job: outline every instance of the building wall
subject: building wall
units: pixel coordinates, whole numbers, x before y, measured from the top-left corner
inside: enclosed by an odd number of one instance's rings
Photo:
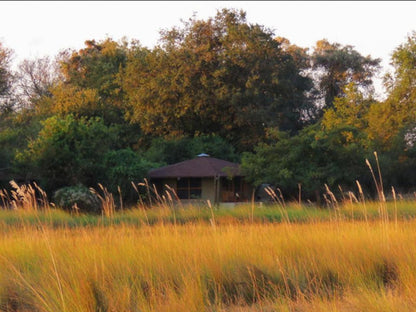
[[[201,198],[195,201],[204,201],[210,200],[213,205],[216,201],[216,198],[221,202],[248,201],[251,199],[252,189],[243,181],[240,182],[241,184],[237,191],[237,188],[233,184],[232,188],[228,187],[225,187],[226,182],[225,181],[226,178],[222,178],[217,181],[220,185],[218,186],[219,194],[216,195],[216,187],[213,176],[212,178],[201,178]],[[170,179],[158,179],[155,181],[153,181],[156,185],[161,196],[165,191],[165,185],[169,185],[172,189],[177,190],[177,178],[172,178]],[[238,199],[233,195],[238,191],[239,197]],[[193,202],[196,200],[182,200],[188,202]]]
[[[202,188],[202,190],[201,199],[206,200],[210,200],[212,204],[213,203],[215,202],[215,193],[214,178],[202,178],[201,184]]]
[[[201,181],[201,200],[205,201],[209,199],[213,204],[215,201],[215,193],[214,178],[202,178]],[[175,190],[177,189],[177,179],[175,178],[172,178],[168,179],[157,179],[157,188],[159,192],[164,193],[166,189],[165,185],[168,185]]]

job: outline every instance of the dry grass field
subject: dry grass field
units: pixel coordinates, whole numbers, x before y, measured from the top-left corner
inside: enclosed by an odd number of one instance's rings
[[[301,206],[297,204],[260,206],[250,204],[232,209],[205,207],[179,207],[163,205],[146,210],[142,207],[101,215],[72,215],[59,209],[26,200],[27,204],[15,202],[15,209],[0,210],[0,311],[48,311],[53,312],[126,311],[416,311],[416,303],[416,201],[368,202],[346,202],[323,208]]]

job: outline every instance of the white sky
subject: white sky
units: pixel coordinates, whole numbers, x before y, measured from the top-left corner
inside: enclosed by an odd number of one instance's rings
[[[380,76],[387,70],[392,51],[406,41],[407,35],[416,29],[416,2],[408,1],[250,1],[26,1],[0,1],[0,40],[5,46],[14,50],[16,62],[29,58],[41,57],[47,55],[54,56],[60,51],[68,48],[79,49],[84,46],[84,41],[90,39],[100,40],[109,37],[119,41],[122,37],[139,40],[143,46],[153,47],[159,38],[159,30],[181,25],[180,19],[188,19],[195,11],[199,18],[205,19],[215,15],[217,9],[226,8],[243,9],[247,14],[248,23],[257,23],[274,30],[276,36],[285,37],[298,46],[312,48],[318,40],[325,38],[332,42],[351,45],[363,55],[370,55],[374,58],[381,58],[383,69]]]

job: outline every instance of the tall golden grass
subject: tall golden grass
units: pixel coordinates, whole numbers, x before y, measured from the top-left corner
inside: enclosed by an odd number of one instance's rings
[[[2,232],[0,243],[0,311],[414,311],[416,307],[416,240],[415,221],[398,221],[397,227],[390,224],[386,227],[381,222],[324,222],[309,224],[218,224],[214,227],[208,224],[162,225],[135,227],[126,225],[70,229],[31,226]]]
[[[57,211],[49,202],[44,192],[36,185],[20,186],[12,181],[12,192],[1,191],[0,195],[5,212],[0,215],[0,311],[78,312],[101,311],[367,311],[416,311],[416,210],[416,201],[405,201],[398,199],[392,187],[392,202],[386,202],[381,175],[377,176],[367,162],[376,184],[379,200],[374,202],[366,201],[361,186],[357,180],[358,194],[348,192],[340,201],[326,185],[326,218],[312,213],[315,208],[305,208],[300,200],[294,204],[286,203],[280,190],[266,189],[274,202],[273,208],[280,217],[279,222],[267,221],[258,211],[269,208],[256,206],[253,202],[239,211],[247,216],[242,218],[222,213],[208,202],[205,212],[209,221],[199,217],[201,207],[186,207],[175,204],[176,197],[172,190],[160,195],[145,181],[143,185],[156,195],[156,202],[152,202],[152,209],[147,209],[141,197],[137,208],[123,211],[116,211],[116,203],[111,193],[100,184],[98,190],[92,190],[99,198],[102,204],[102,221],[94,225],[72,226],[64,222],[56,227],[52,221]],[[9,222],[10,213],[18,214],[19,222]],[[133,223],[121,221],[135,218],[141,222]],[[302,218],[297,220],[294,215],[300,211]],[[66,218],[82,218],[68,214]],[[106,218],[113,222],[105,223]]]

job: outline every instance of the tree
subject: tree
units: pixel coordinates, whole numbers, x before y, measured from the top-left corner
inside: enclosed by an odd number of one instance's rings
[[[37,180],[49,193],[59,188],[67,186],[84,185],[88,187],[96,187],[99,182],[115,194],[118,190],[118,186],[122,187],[123,194],[131,199],[132,197],[131,181],[141,181],[146,175],[148,170],[159,165],[146,159],[133,151],[125,144],[125,140],[120,139],[124,130],[117,125],[107,126],[100,117],[77,117],[70,114],[63,117],[55,116],[49,118],[42,122],[42,128],[36,138],[16,154],[15,166],[23,174],[28,174],[30,179]]]
[[[43,187],[48,191],[54,190],[60,187],[71,185],[83,184],[87,186],[95,186],[97,182],[102,181],[106,169],[103,165],[103,157],[109,150],[118,148],[117,143],[117,133],[114,128],[105,126],[103,120],[97,117],[88,119],[84,117],[77,119],[72,115],[68,115],[62,118],[55,116],[49,118],[42,122],[43,127],[39,133],[36,139],[30,142],[26,149],[17,154],[17,165],[24,172],[31,172],[33,179],[39,180]]]
[[[194,158],[201,153],[205,153],[213,157],[235,162],[239,160],[237,155],[233,146],[232,146],[219,136],[200,136],[196,137],[183,137],[172,139],[158,138],[154,138],[148,148],[143,155],[147,159],[164,164],[171,164]]]
[[[251,25],[246,22],[245,13],[225,9],[218,12],[216,16],[205,21],[192,18],[181,28],[174,28],[162,33],[161,44],[147,54],[139,53],[137,57],[130,58],[123,75],[123,84],[131,109],[130,119],[141,124],[144,131],[155,135],[168,136],[178,136],[218,135],[225,138],[240,150],[251,148],[262,138],[267,127],[274,126],[287,130],[295,131],[302,127],[301,115],[304,108],[304,92],[311,86],[308,78],[300,75],[300,71],[291,55],[283,51],[271,31],[260,25]]]
[[[31,60],[24,60],[19,64],[18,69],[16,83],[17,94],[19,106],[23,108],[35,108],[40,99],[44,97],[52,97],[51,89],[60,79],[59,70],[55,61],[53,61],[48,57],[44,57]]]
[[[376,140],[385,149],[389,149],[394,141],[396,136],[400,134],[405,135],[407,131],[411,131],[416,123],[416,70],[415,66],[416,62],[416,32],[414,32],[407,38],[407,42],[396,48],[392,55],[392,64],[394,68],[394,73],[386,76],[385,84],[387,89],[388,95],[387,99],[379,105],[372,106],[369,116],[369,131],[372,139]]]
[[[393,72],[385,76],[385,85],[388,93],[386,101],[371,105],[368,115],[368,127],[367,131],[373,143],[373,148],[379,152],[384,179],[388,186],[392,186],[404,192],[413,192],[416,181],[413,176],[408,173],[416,171],[416,66],[416,32],[412,32],[408,37],[406,41],[395,49],[392,55],[391,62],[393,66]]]
[[[63,82],[57,85],[51,90],[53,101],[47,105],[52,106],[52,110],[63,115],[70,113],[92,117],[97,116],[103,118],[107,124],[124,122],[124,116],[125,112],[123,91],[120,84],[119,75],[120,70],[125,66],[128,50],[128,43],[124,41],[120,43],[115,42],[110,37],[102,41],[88,40],[85,43],[86,47],[77,51],[64,51],[60,56],[60,70],[63,77]]]
[[[353,132],[356,137],[362,135],[356,128],[350,127],[337,128],[330,131],[323,131],[319,123],[305,128],[296,135],[291,137],[281,132],[273,144],[262,144],[257,146],[254,153],[243,153],[242,166],[248,180],[256,186],[265,183],[270,183],[280,188],[285,196],[292,198],[297,198],[299,184],[301,184],[304,198],[315,199],[319,200],[319,196],[324,192],[324,185],[327,184],[332,190],[340,185],[346,189],[354,186],[356,180],[366,180],[363,172],[367,173],[365,163],[366,149],[359,143],[363,140],[348,141],[344,134],[345,131]]]
[[[6,187],[8,183],[11,179],[11,165],[14,155],[14,148],[16,147],[16,143],[19,139],[19,134],[16,130],[11,127],[7,127],[0,130],[0,146],[2,147],[0,150],[0,188]]]
[[[302,113],[301,117],[305,124],[308,124],[316,122],[319,116],[319,111],[318,106],[314,105],[317,97],[318,91],[313,85],[311,75],[311,58],[308,52],[308,48],[303,48],[293,44],[286,38],[280,37],[274,38],[280,45],[283,51],[291,56],[294,62],[296,67],[299,71],[298,79],[302,79],[301,83],[305,85],[305,90],[307,90],[304,95]]]
[[[84,88],[93,88],[98,90],[101,96],[108,97],[118,93],[120,87],[117,82],[117,75],[120,69],[125,63],[128,43],[124,41],[120,43],[115,42],[110,38],[97,42],[94,40],[89,40],[85,41],[85,48],[78,51],[65,51],[61,56],[61,69],[66,83],[69,83]]]
[[[372,105],[378,105],[378,102],[370,97],[365,97],[363,93],[358,88],[353,82],[344,87],[343,96],[334,98],[334,103],[332,107],[325,110],[322,120],[323,129],[330,131],[336,129],[351,127],[359,131],[363,134],[358,137],[362,138],[366,138],[366,142],[361,143],[369,148],[371,144],[366,135],[368,132],[369,112]],[[352,132],[344,132],[344,135],[348,141],[353,141],[357,139]]]
[[[135,183],[142,182],[150,169],[160,167],[161,164],[146,159],[140,156],[129,148],[125,149],[111,150],[104,155],[103,160],[104,174],[105,176],[102,182],[108,189],[108,190],[114,194],[118,194],[120,188],[122,197],[125,201],[132,202],[137,201],[137,194],[131,183]]]
[[[372,86],[372,78],[379,67],[380,59],[373,59],[369,56],[364,57],[350,45],[343,46],[338,43],[331,43],[324,39],[317,42],[311,57],[313,70],[316,77],[318,88],[321,93],[321,97],[324,102],[324,107],[333,107],[333,102],[335,97],[341,97],[344,95],[343,91],[346,85],[352,82],[365,90],[370,90]]]
[[[97,116],[102,117],[106,114],[107,107],[101,102],[97,89],[89,88],[83,88],[76,85],[60,83],[51,89],[52,96],[51,100],[45,99],[43,103],[50,113],[64,116],[70,114],[80,117],[82,116],[89,117]]]
[[[0,119],[2,113],[8,111],[13,110],[14,103],[11,100],[11,96],[12,86],[14,79],[13,74],[11,70],[11,63],[13,52],[12,50],[7,48],[0,42]]]

